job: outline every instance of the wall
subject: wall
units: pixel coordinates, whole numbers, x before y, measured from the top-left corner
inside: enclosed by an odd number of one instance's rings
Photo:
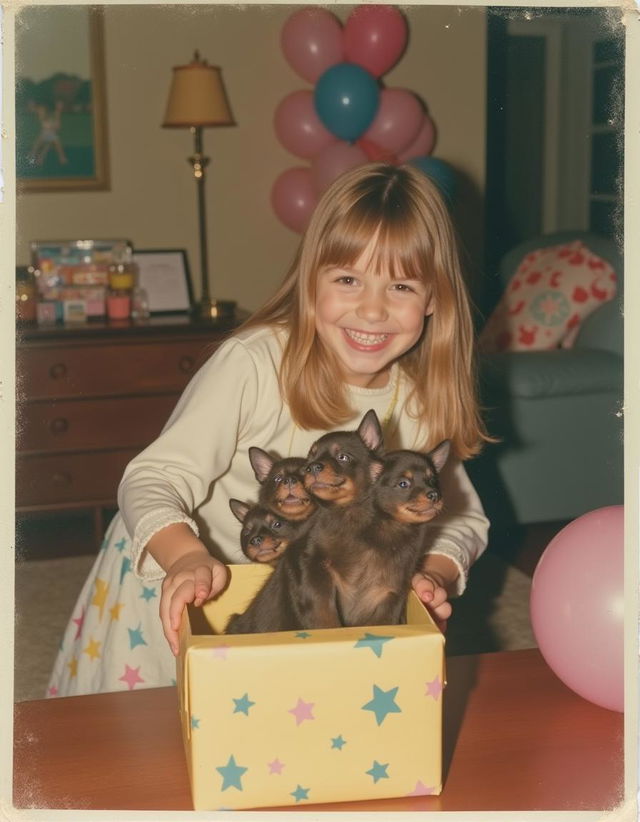
[[[28,193],[20,197],[17,206],[17,264],[27,264],[29,240],[128,236],[138,248],[187,248],[197,294],[199,265],[195,185],[186,159],[193,148],[189,131],[160,128],[173,65],[189,62],[196,48],[211,63],[221,66],[237,127],[206,130],[205,152],[211,159],[207,190],[211,289],[215,297],[237,300],[243,307],[254,309],[273,291],[289,264],[300,237],[279,223],[269,204],[270,185],[283,169],[301,163],[278,144],[271,124],[277,103],[292,90],[311,87],[286,64],[279,45],[281,27],[296,6],[118,6],[105,6],[105,36],[111,187],[107,192]],[[462,237],[473,269],[481,261],[483,220],[481,194],[484,187],[486,74],[485,65],[485,9],[419,5],[404,8],[411,32],[407,51],[397,66],[384,77],[387,87],[405,87],[423,97],[440,133],[434,154],[456,165],[465,176],[458,199]],[[353,6],[330,7],[344,21]]]

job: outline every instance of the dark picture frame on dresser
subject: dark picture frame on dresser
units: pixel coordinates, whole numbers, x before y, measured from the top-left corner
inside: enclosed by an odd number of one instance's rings
[[[151,315],[165,315],[185,313],[192,311],[194,303],[193,291],[188,256],[185,249],[134,249],[133,259],[138,267],[138,285],[146,290]]]
[[[240,311],[236,318],[204,323],[182,316],[154,317],[143,323],[112,324],[101,322],[62,326],[27,326],[17,329],[17,412],[16,513],[93,511],[97,546],[103,537],[102,510],[117,507],[116,491],[126,464],[159,434],[191,376],[247,315]]]

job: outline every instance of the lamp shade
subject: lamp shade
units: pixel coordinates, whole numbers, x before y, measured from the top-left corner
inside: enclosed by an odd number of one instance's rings
[[[234,124],[221,75],[221,69],[200,60],[197,51],[191,64],[173,67],[173,76],[163,124],[164,127],[202,127]]]

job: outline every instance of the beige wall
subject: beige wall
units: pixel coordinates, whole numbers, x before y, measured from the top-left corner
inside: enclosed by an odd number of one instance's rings
[[[290,165],[306,164],[284,151],[273,134],[272,121],[276,106],[289,91],[311,87],[288,67],[279,47],[280,29],[295,6],[106,6],[105,11],[106,60],[111,187],[108,192],[24,194],[17,204],[17,264],[28,262],[28,241],[35,239],[101,238],[121,236],[130,238],[138,248],[187,248],[197,293],[199,266],[195,188],[186,159],[192,147],[189,131],[160,129],[172,66],[190,61],[196,47],[209,62],[221,65],[237,126],[205,131],[205,153],[212,157],[207,187],[210,270],[213,296],[234,300],[253,310],[271,293],[288,266],[299,238],[277,220],[269,204],[270,187],[278,174]],[[384,77],[385,85],[409,88],[425,100],[440,134],[434,154],[456,165],[467,178],[459,196],[461,229],[474,269],[482,250],[482,192],[484,185],[486,74],[485,67],[485,9],[420,5],[405,7],[411,33],[407,51],[397,66]],[[353,6],[332,6],[332,10],[344,21]]]

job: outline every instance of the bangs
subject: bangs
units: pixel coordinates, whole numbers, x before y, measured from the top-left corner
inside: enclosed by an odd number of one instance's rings
[[[338,208],[326,230],[317,250],[316,266],[318,270],[334,267],[351,267],[373,243],[373,247],[366,266],[376,274],[387,273],[394,279],[414,279],[427,283],[431,281],[434,268],[434,250],[433,234],[422,209],[416,208],[412,198],[407,196],[406,190],[399,191],[393,180],[382,180],[379,186],[370,186],[368,191],[362,192],[342,209]]]

